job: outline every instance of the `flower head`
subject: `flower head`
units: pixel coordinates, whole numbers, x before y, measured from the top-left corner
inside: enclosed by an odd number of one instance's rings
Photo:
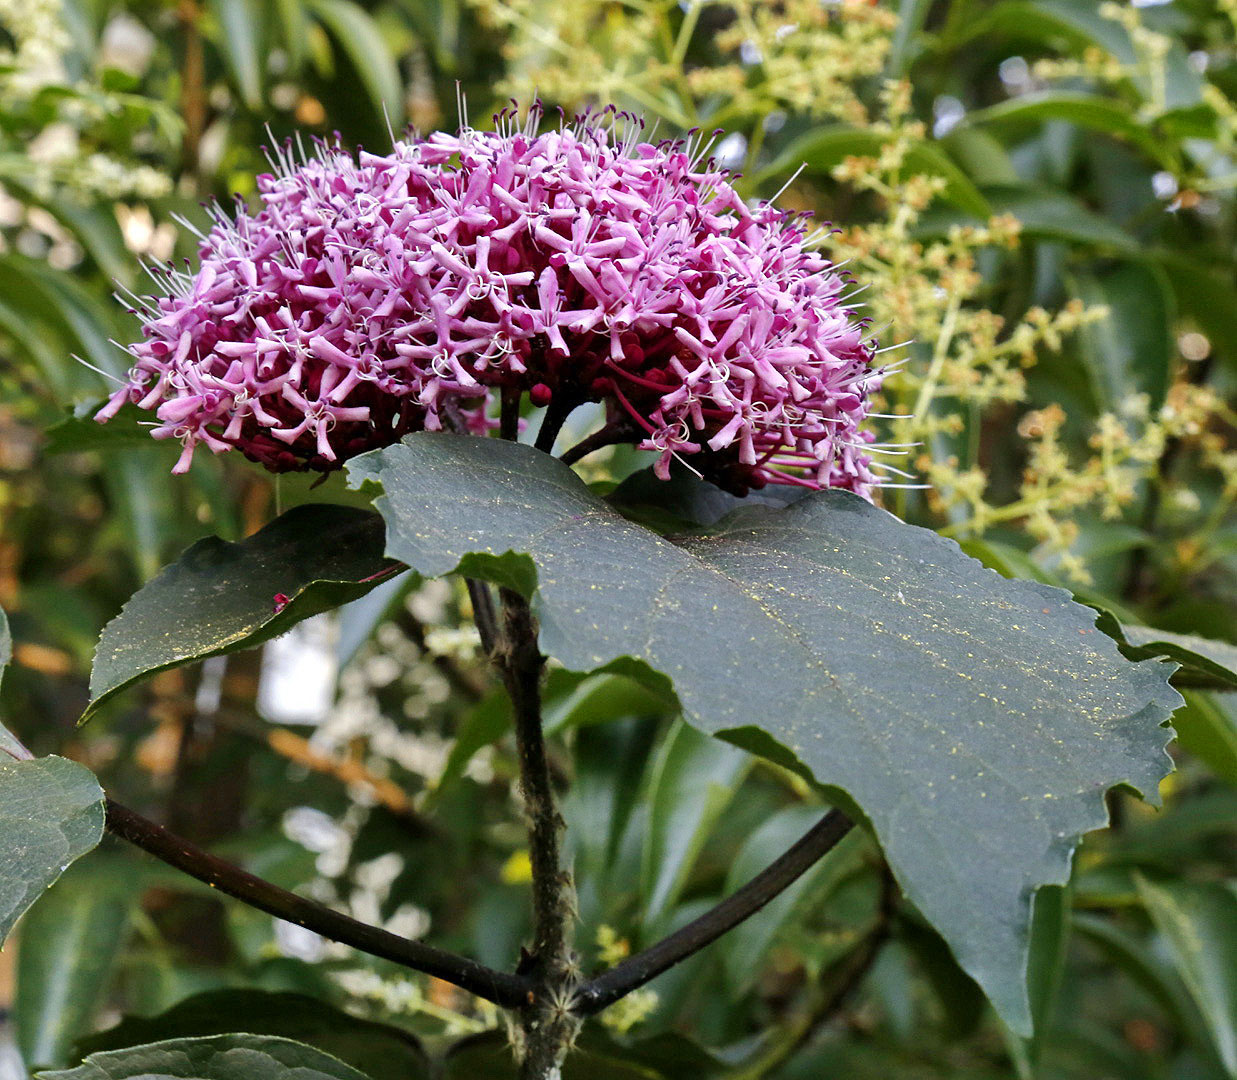
[[[871,439],[860,427],[881,377],[862,327],[840,300],[845,280],[805,244],[803,222],[769,205],[749,207],[697,144],[641,141],[639,123],[611,112],[537,135],[537,109],[523,122],[501,113],[496,132],[461,131],[398,142],[382,157],[320,143],[312,155],[277,154],[274,174],[259,177],[260,210],[216,215],[195,275],[166,272],[171,295],[145,302],[144,339],[133,345],[130,380],[98,415],[105,421],[127,401],[156,413],[155,437],[179,437],[185,448],[176,471],[186,470],[197,444],[218,452],[235,447],[271,469],[325,469],[419,428],[488,431],[494,397],[528,392],[534,404],[565,412],[586,401],[605,402],[610,427],[659,456],[657,470],[664,478],[675,456],[734,491],[773,482],[845,487],[866,495],[874,481],[864,449]]]

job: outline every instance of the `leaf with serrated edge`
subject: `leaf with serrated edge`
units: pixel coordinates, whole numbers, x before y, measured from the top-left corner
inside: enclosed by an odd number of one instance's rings
[[[105,627],[96,651],[90,682],[91,700],[81,719],[83,723],[112,695],[148,675],[194,661],[255,646],[280,634],[299,621],[362,596],[390,577],[381,573],[393,564],[383,556],[383,523],[376,514],[348,507],[319,504],[295,507],[251,537],[234,544],[212,537],[199,541],[138,591]],[[277,612],[275,598],[280,593],[288,600]]]
[[[94,848],[102,837],[104,822],[103,793],[91,771],[60,756],[18,761],[0,755],[0,945],[19,918],[66,869],[77,858]]]
[[[961,553],[957,545],[843,492],[818,492],[783,510],[742,509],[702,532],[672,542],[620,517],[562,464],[526,446],[461,436],[418,434],[349,463],[351,482],[378,481],[385,491],[376,504],[388,522],[388,553],[430,576],[452,572],[468,552],[528,552],[537,574],[542,648],[572,670],[591,670],[631,656],[670,676],[691,724],[849,792],[868,815],[901,886],[938,929],[1011,1027],[1026,1034],[1030,1027],[1025,974],[1030,901],[1036,887],[1065,881],[1077,837],[1106,823],[1104,789],[1125,781],[1153,798],[1170,765],[1161,726],[1181,699],[1166,683],[1171,665],[1127,662],[1093,623],[1094,614],[1056,588],[1002,578]]]
[[[223,1080],[368,1080],[364,1074],[320,1050],[288,1039],[243,1034],[180,1039],[93,1054],[74,1069],[38,1073],[38,1080]]]

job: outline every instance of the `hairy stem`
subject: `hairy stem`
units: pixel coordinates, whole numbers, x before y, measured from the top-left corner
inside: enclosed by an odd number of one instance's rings
[[[544,659],[538,649],[537,624],[527,600],[514,590],[501,589],[503,621],[490,652],[512,702],[520,773],[520,785],[528,821],[534,916],[533,945],[521,963],[519,973],[532,981],[533,988],[520,1013],[522,1040],[521,1080],[547,1080],[555,1075],[578,1030],[581,1021],[567,1006],[576,982],[576,966],[570,943],[570,930],[574,915],[574,892],[570,877],[561,867],[560,837],[564,824],[558,811],[542,731],[540,684]],[[481,630],[483,641],[489,632]]]
[[[209,853],[109,798],[106,804],[106,822],[108,831],[202,882],[257,909],[362,951],[448,982],[490,1002],[514,1009],[526,1003],[533,984],[526,976],[495,971],[472,960],[374,927],[283,889]]]
[[[783,855],[739,890],[700,917],[666,938],[587,982],[577,992],[573,1010],[582,1015],[593,1015],[702,949],[758,911],[788,887],[835,846],[852,827],[852,822],[838,810],[832,810]]]

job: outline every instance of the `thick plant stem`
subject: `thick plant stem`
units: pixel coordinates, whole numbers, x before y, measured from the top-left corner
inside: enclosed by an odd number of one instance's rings
[[[535,988],[520,1015],[522,1042],[521,1080],[548,1080],[557,1076],[561,1062],[574,1041],[581,1020],[569,1009],[578,975],[569,935],[575,912],[574,891],[569,874],[561,868],[560,837],[564,824],[557,808],[542,730],[540,687],[543,659],[538,647],[536,622],[526,598],[511,590],[502,589],[503,618],[501,634],[492,655],[512,700],[523,798],[528,819],[534,914],[534,940],[530,951],[521,966],[520,973],[532,979]]]
[[[201,849],[128,808],[108,799],[106,805],[106,825],[109,832],[218,890],[264,912],[312,930],[328,938],[454,984],[471,993],[505,1007],[514,1008],[527,1002],[533,983],[526,976],[496,971],[469,959],[391,933],[359,921],[283,889]]]

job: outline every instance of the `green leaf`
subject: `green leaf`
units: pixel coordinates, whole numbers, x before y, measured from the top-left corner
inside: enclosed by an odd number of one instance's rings
[[[252,647],[279,635],[299,621],[362,596],[380,583],[373,578],[391,565],[383,556],[383,525],[374,513],[341,506],[313,504],[295,507],[252,536],[236,544],[212,537],[194,543],[180,558],[138,591],[104,629],[96,653],[90,682],[91,700],[81,719],[84,723],[111,695],[153,673],[209,657]],[[277,595],[288,598],[281,610],[276,611]]]
[[[544,711],[544,728],[548,735],[576,728],[609,722],[629,716],[660,716],[677,712],[677,705],[672,696],[656,692],[647,685],[628,676],[610,673],[603,673],[583,678],[564,698],[547,704]]]
[[[86,1056],[139,1044],[195,1037],[225,1035],[242,1022],[248,1034],[293,1040],[322,1051],[365,1073],[372,1080],[415,1080],[429,1075],[429,1062],[416,1037],[403,1030],[349,1014],[325,1002],[301,994],[277,993],[251,989],[231,988],[207,991],[180,1002],[169,1010],[155,1017],[127,1017],[114,1027],[79,1042],[78,1052]]]
[[[53,884],[74,860],[94,848],[102,837],[104,822],[104,795],[94,775],[80,764],[58,757],[14,761],[0,756],[0,889],[0,945],[5,940],[19,917]]]
[[[1040,93],[1026,94],[968,114],[962,122],[968,126],[987,126],[1002,129],[1034,129],[1049,120],[1065,121],[1085,129],[1115,136],[1132,144],[1160,163],[1171,164],[1171,156],[1165,154],[1165,144],[1154,136],[1146,124],[1138,120],[1132,110],[1121,101],[1092,94],[1057,91],[1046,91]]]
[[[1040,189],[1020,185],[1013,187],[999,187],[986,189],[995,213],[1010,213],[1021,222],[1024,234],[1039,239],[1058,240],[1111,250],[1133,252],[1138,250],[1138,242],[1125,231],[1105,218],[1089,210],[1073,197],[1051,189]]]
[[[759,175],[760,180],[784,176],[805,164],[810,173],[827,174],[848,157],[875,157],[880,155],[884,138],[876,132],[841,126],[829,126],[810,132],[792,141]],[[986,198],[969,178],[936,142],[916,142],[909,150],[906,159],[907,172],[943,178],[947,183],[940,197],[970,214],[985,218],[992,212]]]
[[[644,925],[649,932],[663,928],[682,894],[699,853],[750,767],[752,758],[679,722],[664,742],[653,767],[649,794],[650,812],[644,845],[641,894],[645,902]]]
[[[1155,263],[1128,261],[1101,273],[1075,275],[1072,293],[1091,307],[1108,307],[1108,317],[1083,327],[1081,338],[1096,394],[1099,409],[1117,412],[1128,395],[1141,392],[1148,394],[1152,410],[1159,408],[1165,400],[1177,351],[1174,336],[1177,313],[1167,276]]]
[[[96,450],[105,451],[123,447],[158,448],[179,453],[179,443],[174,440],[155,441],[150,434],[151,414],[132,404],[126,404],[114,418],[105,423],[96,422],[92,417],[105,402],[99,401],[83,409],[75,409],[63,419],[47,428],[44,452],[51,454],[75,453]]]
[[[1064,973],[1069,939],[1071,898],[1068,886],[1054,885],[1039,889],[1034,900],[1028,968],[1028,988],[1034,1025],[1034,1035],[1026,1047],[1028,1058],[1034,1064],[1041,1060],[1054,1017],[1057,999]]]
[[[1231,643],[1191,635],[1179,634],[1120,621],[1108,610],[1100,610],[1097,626],[1122,644],[1125,655],[1134,661],[1161,656],[1175,661],[1182,666],[1174,680],[1178,685],[1227,690],[1237,689],[1237,647]]]
[[[947,47],[957,50],[977,40],[986,42],[991,36],[1004,34],[1052,48],[1082,47],[1092,43],[1120,46],[1124,36],[1115,23],[1107,23],[1107,32],[1102,41],[1096,41],[1096,26],[1080,27],[1072,20],[1053,10],[1052,5],[1041,0],[1000,0],[989,8],[962,22],[946,41]]]
[[[731,992],[737,996],[748,988],[760,976],[772,945],[781,929],[808,900],[819,901],[845,876],[859,868],[868,842],[862,830],[852,830],[815,866],[754,915],[728,933],[721,954],[721,962]],[[766,868],[778,854],[787,850],[824,817],[825,808],[810,806],[790,806],[765,819],[741,846],[728,871],[725,894],[732,894]]]
[[[259,41],[261,11],[247,0],[208,0],[208,8],[219,25],[218,47],[244,104],[251,112],[260,110],[263,102],[262,91],[263,72],[260,58],[263,51]]]
[[[631,656],[670,677],[692,725],[848,792],[868,815],[904,891],[933,922],[1012,1027],[1026,1033],[1031,1023],[1024,980],[1030,900],[1037,886],[1066,881],[1077,836],[1105,824],[1104,788],[1126,781],[1153,798],[1168,765],[1161,726],[1181,699],[1166,683],[1171,668],[1155,661],[1131,665],[1093,624],[1094,614],[1055,588],[1002,578],[962,554],[954,543],[909,525],[845,492],[816,492],[782,510],[743,507],[708,530],[670,541],[620,517],[563,464],[526,446],[487,439],[423,433],[350,462],[351,481],[380,481],[389,553],[429,576],[452,572],[469,552],[527,551],[536,565],[542,648],[572,670],[593,670]]]
[[[134,887],[132,868],[98,856],[75,865],[32,909],[23,924],[18,953],[17,990],[14,1018],[16,1041],[25,1061],[38,1066],[67,1065],[73,1041],[91,1027],[127,936],[132,911],[142,893]]]
[[[913,62],[915,50],[915,39],[921,34],[933,0],[900,0],[898,7],[898,20],[893,36],[886,70],[890,77],[897,78],[904,76]]]
[[[403,123],[404,111],[403,90],[399,71],[388,49],[382,31],[366,11],[351,0],[309,0],[308,6],[325,27],[346,55],[360,77],[377,115],[386,117],[393,128],[397,128]]]
[[[1229,886],[1217,883],[1195,883],[1177,880],[1157,883],[1138,877],[1137,886],[1144,904],[1172,953],[1178,971],[1203,1015],[1228,1075],[1237,1078],[1237,896]]]
[[[574,779],[563,808],[572,824],[568,837],[583,899],[589,889],[608,904],[617,895],[634,894],[639,872],[622,875],[622,845],[637,805],[651,751],[658,731],[658,722],[650,718],[631,717],[608,724],[584,727],[574,738]],[[631,862],[638,865],[638,854]]]
[[[997,138],[986,130],[962,126],[954,129],[941,139],[941,144],[959,164],[977,185],[1018,185],[1019,177],[1013,162],[1005,148]]]
[[[79,1066],[68,1070],[38,1073],[38,1080],[367,1080],[364,1074],[316,1048],[283,1038],[246,1034],[231,1034],[200,1038],[180,1039],[92,1054]]]
[[[911,955],[937,1000],[943,1016],[945,1033],[952,1039],[961,1039],[972,1035],[985,1016],[986,1004],[982,991],[958,965],[948,947],[938,934],[916,917],[916,913],[904,911],[895,925],[896,936]]]
[[[1124,930],[1111,919],[1076,911],[1071,920],[1073,931],[1105,955],[1109,961],[1149,994],[1156,1004],[1166,1012],[1173,1024],[1181,1028],[1191,1028],[1195,1021],[1193,1005],[1184,986],[1164,959],[1157,955],[1151,944]]]

